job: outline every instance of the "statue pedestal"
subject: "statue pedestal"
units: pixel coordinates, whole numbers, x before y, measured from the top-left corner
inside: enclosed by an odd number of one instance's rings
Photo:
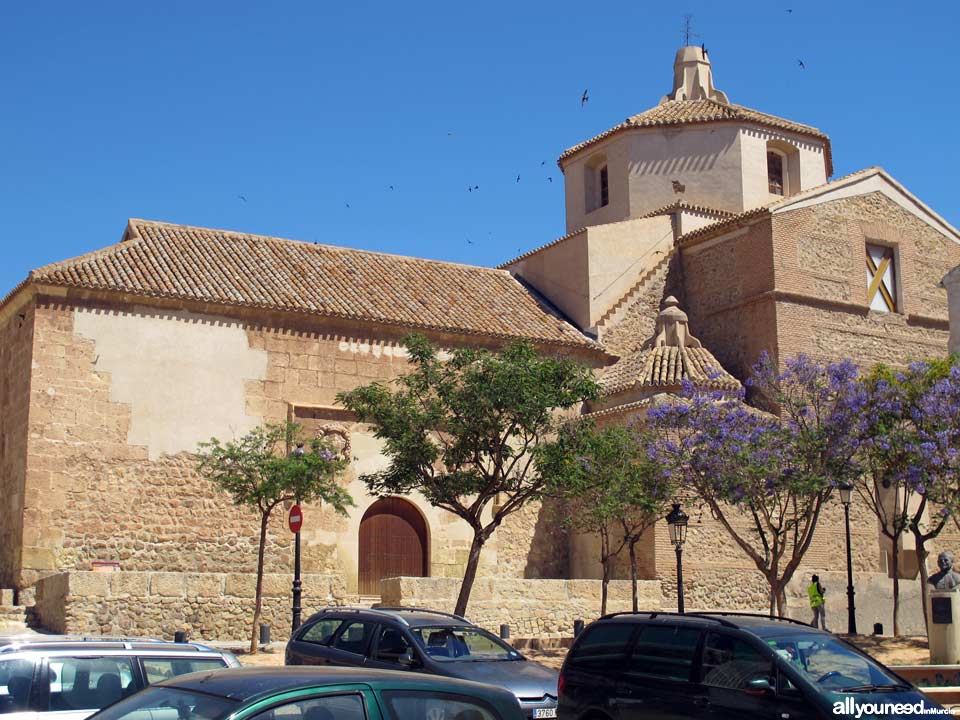
[[[928,591],[927,612],[927,625],[930,659],[931,664],[954,665],[960,663],[960,594],[955,590],[932,590]]]

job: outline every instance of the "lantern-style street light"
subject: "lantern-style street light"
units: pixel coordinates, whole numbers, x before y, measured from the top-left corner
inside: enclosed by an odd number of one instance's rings
[[[295,631],[301,625],[301,601],[302,593],[301,570],[301,546],[300,541],[301,537],[299,525],[295,533],[294,566],[294,577],[292,587],[292,596],[293,600],[292,609],[292,630]],[[304,443],[299,441],[294,449],[291,453],[291,456],[300,459],[305,454]],[[300,500],[299,495],[295,499],[295,506],[299,508]]]
[[[684,595],[682,571],[682,551],[686,536],[689,517],[681,508],[679,503],[674,503],[672,509],[666,518],[669,528],[670,540],[675,548],[677,559],[677,604],[679,613],[684,613]]]
[[[844,507],[845,519],[846,542],[847,578],[848,582],[847,589],[848,633],[852,635],[857,634],[854,597],[855,593],[853,582],[850,526],[850,507],[852,500],[853,485],[841,482],[838,486],[840,500]]]

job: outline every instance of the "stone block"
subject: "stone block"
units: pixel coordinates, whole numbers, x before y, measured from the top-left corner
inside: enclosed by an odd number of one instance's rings
[[[52,550],[48,548],[27,546],[22,549],[21,556],[21,563],[24,568],[28,568],[34,570],[51,570],[55,568],[55,558]]]
[[[12,589],[0,589],[0,605],[5,606],[14,606],[14,593]]]
[[[186,588],[184,573],[150,573],[150,594],[165,597],[184,597]]]
[[[187,573],[185,577],[185,591],[187,599],[217,597],[221,597],[224,592],[224,575],[217,573]]]
[[[256,578],[254,573],[230,573],[226,575],[224,592],[226,596],[231,597],[250,598],[255,597],[255,586]]]
[[[76,597],[92,597],[105,598],[110,595],[108,573],[83,571],[75,571],[69,573],[69,595]]]
[[[105,574],[108,578],[111,594],[113,596],[119,596],[128,595],[138,597],[146,597],[149,593],[149,573],[139,572],[116,572]]]

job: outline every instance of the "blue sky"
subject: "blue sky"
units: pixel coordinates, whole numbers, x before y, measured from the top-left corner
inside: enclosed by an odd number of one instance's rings
[[[563,183],[555,158],[566,148],[656,104],[671,85],[673,55],[681,43],[682,14],[689,12],[714,65],[715,82],[734,102],[817,126],[832,137],[836,176],[879,164],[952,223],[960,224],[956,169],[960,164],[955,29],[960,23],[960,3],[848,2],[581,2],[377,3],[367,2],[12,2],[0,5],[0,296],[23,278],[29,269],[116,243],[129,216],[224,228],[490,266],[564,234]],[[591,99],[583,109],[579,101],[585,87]]]

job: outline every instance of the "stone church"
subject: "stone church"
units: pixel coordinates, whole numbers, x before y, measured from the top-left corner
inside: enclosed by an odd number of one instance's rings
[[[208,636],[237,631],[223,616],[246,617],[256,554],[256,523],[195,474],[193,454],[201,440],[236,436],[263,422],[293,419],[315,432],[349,436],[353,461],[343,481],[357,502],[348,518],[307,506],[303,534],[306,608],[365,599],[451,605],[471,537],[465,523],[415,497],[379,499],[368,496],[358,478],[385,463],[374,435],[334,401],[337,392],[404,373],[408,364],[398,340],[416,330],[444,347],[494,347],[521,338],[594,367],[604,394],[582,411],[604,423],[633,422],[654,394],[677,392],[682,380],[736,389],[764,350],[780,361],[802,351],[823,360],[849,357],[863,366],[945,355],[949,336],[945,274],[960,263],[960,232],[878,166],[834,180],[831,139],[820,129],[735,104],[714,86],[710,60],[699,47],[684,47],[676,54],[671,91],[652,107],[563,152],[567,234],[492,269],[132,218],[118,244],[34,270],[0,302],[0,582],[46,626],[66,630],[162,633],[178,622]],[[599,570],[593,539],[566,534],[556,507],[531,507],[503,524],[485,551],[470,614],[486,623],[511,622],[527,633],[563,631],[569,618],[595,615]],[[766,608],[763,579],[714,522],[691,511],[687,607]],[[886,621],[882,607],[890,552],[902,552],[905,577],[916,576],[909,549],[884,546],[866,508],[854,507],[854,555],[864,623]],[[641,550],[644,606],[672,607],[674,558],[665,526],[652,529]],[[270,526],[266,616],[281,628],[288,612],[292,542],[281,511]],[[842,508],[831,502],[804,567],[833,579],[834,613],[841,613]],[[613,608],[629,597],[615,588]],[[103,565],[119,572],[90,573]]]

